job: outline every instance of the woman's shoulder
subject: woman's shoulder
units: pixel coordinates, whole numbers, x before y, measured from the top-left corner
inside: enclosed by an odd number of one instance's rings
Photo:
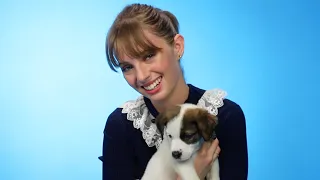
[[[135,99],[126,101],[120,106],[113,111],[109,116],[106,125],[106,129],[115,128],[119,128],[123,130],[123,131],[127,131],[134,132],[134,134],[140,134],[143,138],[149,147],[155,146],[158,147],[161,142],[161,135],[157,128],[155,123],[153,123],[154,117],[149,111],[149,110],[145,103],[143,96],[140,96]]]
[[[117,128],[121,128],[123,129],[127,127],[125,126],[132,126],[132,122],[128,120],[128,109],[132,109],[133,105],[135,104],[137,100],[129,100],[123,103],[119,106],[112,110],[110,114],[108,115],[105,126],[106,126],[105,129],[107,129],[107,127]],[[129,118],[130,120],[130,117]]]
[[[142,97],[138,97],[138,98],[126,101],[119,106],[114,109],[109,115],[107,119],[107,121],[115,122],[120,123],[126,123],[127,121],[132,119],[132,115],[129,113],[136,110],[142,106],[143,102],[142,99],[143,101]]]
[[[242,107],[236,102],[235,101],[228,98],[226,98],[223,100],[223,104],[225,104],[218,110],[220,111],[219,114],[227,114],[225,115],[230,114],[228,115],[235,113],[243,112]]]
[[[223,106],[219,107],[218,120],[219,118],[218,123],[220,131],[219,132],[220,136],[223,134],[228,133],[226,134],[244,135],[246,130],[246,121],[244,113],[241,106],[237,103],[234,101],[227,98],[226,97],[223,101]]]
[[[241,106],[235,101],[228,98],[226,91],[219,89],[211,89],[213,90],[206,91],[200,101],[200,105],[204,107],[212,114],[216,115],[218,118],[218,125],[216,130],[216,134],[219,139],[220,143],[224,144],[223,147],[226,147],[225,142],[232,144],[232,143],[236,144],[241,142],[244,147],[246,144],[246,121],[244,113]]]
[[[122,112],[122,108],[118,107],[117,107],[109,114],[105,123],[105,125],[104,132],[105,132],[111,129],[118,129],[118,132],[122,131],[121,130],[125,131],[125,130],[128,125],[128,121],[127,123],[126,118]]]
[[[222,120],[220,121],[224,121],[232,116],[232,118],[237,117],[244,119],[244,116],[243,111],[241,107],[238,103],[233,100],[232,100],[227,97],[228,95],[227,91],[224,90],[219,88],[212,88],[214,89],[205,90],[203,94],[198,103],[200,106],[208,110],[211,114],[216,115]]]

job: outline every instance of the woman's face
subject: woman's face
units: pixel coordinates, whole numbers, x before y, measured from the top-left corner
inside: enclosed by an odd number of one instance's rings
[[[124,76],[129,85],[141,94],[153,101],[164,101],[170,98],[170,97],[179,87],[184,81],[179,62],[179,56],[183,55],[184,41],[182,35],[176,35],[174,40],[174,44],[170,45],[163,39],[155,35],[148,32],[145,32],[146,37],[157,47],[161,48],[161,50],[155,53],[151,53],[144,57],[140,59],[134,59],[127,56],[123,55],[120,62],[120,66]]]

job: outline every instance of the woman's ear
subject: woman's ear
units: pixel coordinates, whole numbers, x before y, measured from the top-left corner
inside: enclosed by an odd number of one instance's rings
[[[180,34],[176,34],[174,38],[174,51],[175,55],[177,58],[177,60],[180,60],[183,55],[184,51],[184,37]]]

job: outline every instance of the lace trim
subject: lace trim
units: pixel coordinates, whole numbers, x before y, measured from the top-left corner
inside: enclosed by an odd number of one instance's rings
[[[122,113],[127,113],[127,120],[133,121],[133,125],[135,129],[140,129],[143,137],[149,147],[157,146],[155,147],[158,148],[162,141],[160,132],[157,128],[155,123],[151,122],[154,118],[148,109],[143,99],[143,96],[140,96],[138,99],[126,102],[122,107]],[[206,91],[200,99],[197,105],[205,109],[209,112],[214,115],[218,115],[218,108],[223,106],[223,100],[227,94],[225,91],[218,89],[214,89],[212,90]]]
[[[200,99],[197,105],[207,110],[208,110],[208,112],[216,116],[217,114],[218,116],[218,108],[222,107],[224,105],[223,100],[227,95],[228,94],[224,91],[219,89],[214,89],[212,90],[206,91]]]
[[[142,135],[148,146],[151,147],[156,146],[156,148],[158,148],[162,141],[160,132],[158,130],[155,123],[151,123],[154,118],[150,112],[148,110],[143,99],[143,96],[140,96],[137,100],[131,101],[127,101],[122,107],[122,113],[127,113],[127,119],[134,122],[133,123],[134,128],[139,129],[142,131]]]

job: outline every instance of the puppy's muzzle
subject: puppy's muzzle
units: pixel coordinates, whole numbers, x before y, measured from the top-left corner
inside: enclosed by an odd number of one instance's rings
[[[172,153],[172,157],[176,159],[180,159],[180,158],[182,154],[180,151],[173,151]]]

